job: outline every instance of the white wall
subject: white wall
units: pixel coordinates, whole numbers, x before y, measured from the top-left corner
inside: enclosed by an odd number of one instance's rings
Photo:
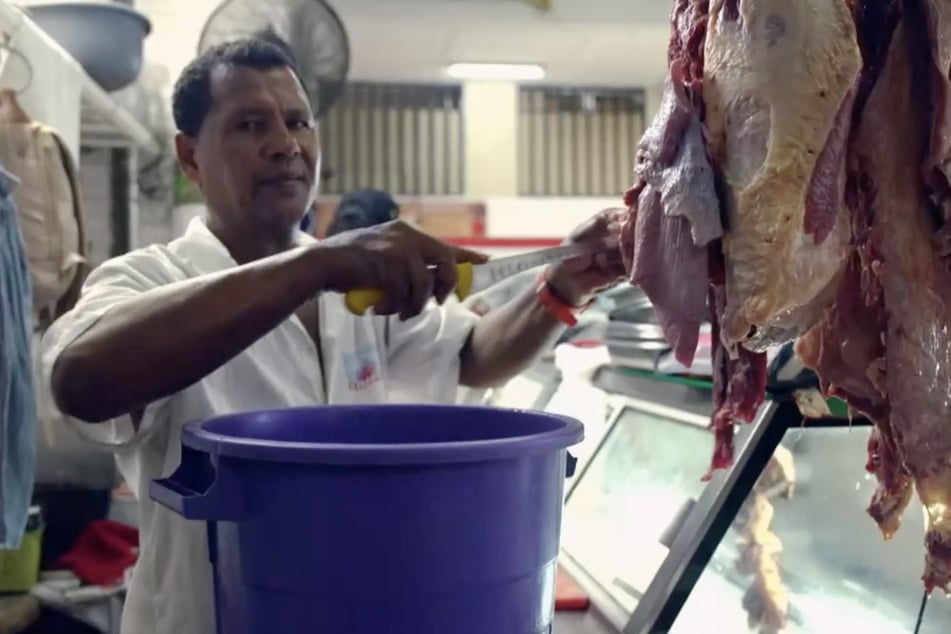
[[[622,191],[617,198],[564,198],[494,197],[486,199],[486,235],[490,237],[534,238],[564,238],[579,224],[601,210],[622,206]]]
[[[463,114],[465,177],[465,194],[470,198],[480,198],[490,196],[515,196],[518,192],[518,149],[517,145],[518,115],[518,85],[512,82],[466,82],[463,89]]]
[[[519,189],[518,175],[519,165],[520,133],[522,145],[526,143],[526,134],[519,124],[518,85],[512,82],[485,82],[471,81],[465,83],[463,96],[465,167],[465,197],[472,199],[517,197]],[[649,125],[659,108],[663,89],[663,82],[651,82],[643,86],[645,93],[645,125]],[[600,149],[614,156],[630,155],[630,167],[622,166],[626,175],[632,169],[637,140],[630,143],[630,147],[622,147],[617,143],[628,143],[619,139]],[[583,204],[579,198],[540,198],[538,205],[543,201],[567,205],[571,209]],[[547,135],[559,135],[558,126],[548,126]],[[580,174],[572,177],[585,181],[586,175]],[[611,129],[619,130],[624,127],[615,123]],[[598,199],[592,198],[592,204],[599,204]],[[565,166],[572,162],[566,160]]]

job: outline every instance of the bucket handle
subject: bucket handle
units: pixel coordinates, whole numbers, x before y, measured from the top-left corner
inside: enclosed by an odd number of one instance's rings
[[[213,465],[210,454],[183,445],[180,465],[170,477],[151,481],[149,492],[151,499],[189,520],[216,521],[239,521],[243,517],[245,508],[243,493],[229,469],[222,470]]]
[[[566,452],[566,479],[571,479],[574,475],[576,470],[578,459],[569,452]]]

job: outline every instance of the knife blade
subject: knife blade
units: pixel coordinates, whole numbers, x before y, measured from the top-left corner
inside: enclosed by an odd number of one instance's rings
[[[474,293],[480,292],[521,273],[552,263],[577,257],[607,252],[617,248],[617,241],[602,241],[598,242],[573,244],[542,249],[526,253],[493,259],[481,264],[457,263],[457,283],[454,294],[462,301]],[[380,304],[384,298],[384,292],[380,289],[356,289],[346,293],[345,304],[352,314],[363,315],[370,308]]]

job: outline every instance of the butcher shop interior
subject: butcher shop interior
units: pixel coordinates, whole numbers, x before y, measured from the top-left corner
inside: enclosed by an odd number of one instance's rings
[[[948,634],[951,623],[951,0],[25,0],[0,2],[0,632],[14,634],[694,634]]]

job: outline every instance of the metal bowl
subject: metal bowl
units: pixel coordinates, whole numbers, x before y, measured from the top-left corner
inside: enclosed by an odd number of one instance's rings
[[[66,50],[105,91],[114,92],[134,83],[142,68],[144,39],[150,33],[151,25],[147,17],[125,4],[101,2],[62,2],[29,6],[26,10],[30,18]]]

